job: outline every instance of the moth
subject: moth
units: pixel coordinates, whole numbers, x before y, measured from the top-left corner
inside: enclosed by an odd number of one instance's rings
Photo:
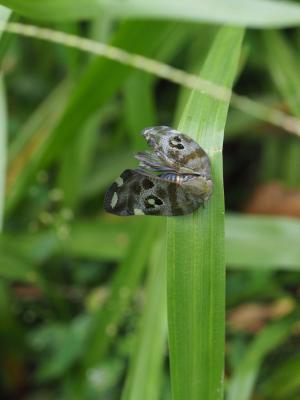
[[[213,184],[211,177],[211,168],[209,159],[205,151],[192,139],[188,136],[167,126],[158,126],[144,129],[141,133],[153,151],[138,152],[135,156],[139,163],[139,167],[133,170],[129,169],[125,170],[107,190],[104,201],[104,207],[107,212],[121,216],[144,215],[171,216],[178,216],[192,213],[206,202],[211,196]]]

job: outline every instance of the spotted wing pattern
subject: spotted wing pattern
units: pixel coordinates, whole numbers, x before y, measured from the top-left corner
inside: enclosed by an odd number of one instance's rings
[[[146,174],[136,170],[125,170],[121,175],[111,186],[106,193],[104,203],[104,207],[107,212],[121,216],[145,215],[177,216],[191,213],[199,207],[203,203],[203,199],[184,189],[184,185],[179,185],[154,175]]]
[[[192,172],[197,173],[208,178],[210,178],[211,173],[210,162],[206,152],[200,147],[198,143],[188,136],[178,131],[167,126],[158,126],[144,129],[141,134],[144,136],[148,144],[153,148],[155,155],[161,159],[166,164],[179,173],[185,173]]]
[[[121,175],[110,187],[105,195],[104,206],[106,211],[120,216],[143,215],[178,216],[191,213],[208,200],[212,192],[212,183],[209,158],[203,149],[192,139],[186,135],[167,126],[159,126],[145,129],[142,134],[153,151],[141,152],[135,155],[139,162],[139,168],[135,170],[125,170]]]

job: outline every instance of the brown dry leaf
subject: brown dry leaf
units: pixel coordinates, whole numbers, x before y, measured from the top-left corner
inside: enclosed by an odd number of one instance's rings
[[[285,187],[281,184],[277,182],[272,182],[258,186],[248,204],[246,208],[246,212],[256,214],[266,214],[287,216],[300,217],[300,190],[290,189]]]
[[[250,333],[254,333],[262,329],[265,324],[270,320],[280,318],[290,313],[294,309],[295,305],[293,300],[289,298],[284,298],[270,304],[249,303],[241,305],[230,312],[228,318],[228,323],[232,330],[237,331],[242,331]]]

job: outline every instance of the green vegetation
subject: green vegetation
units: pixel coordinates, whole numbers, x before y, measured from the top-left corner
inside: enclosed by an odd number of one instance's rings
[[[8,21],[29,25],[36,25],[115,46],[126,51],[121,63],[94,55],[88,41],[84,52],[67,42],[67,36],[56,35],[64,44],[55,44],[55,34],[48,32],[50,42],[40,41],[41,31],[33,31],[30,38],[3,31],[0,36],[0,247],[1,399],[200,400],[296,400],[300,398],[299,309],[300,277],[300,145],[299,132],[300,104],[299,91],[300,5],[296,2],[261,0],[218,0],[196,3],[131,0],[124,2],[96,0],[0,0],[1,25]],[[124,169],[137,166],[132,154],[147,147],[139,133],[145,126],[170,125],[190,135],[205,149],[211,159],[214,191],[205,207],[186,217],[116,217],[103,212],[104,192]],[[267,107],[259,110],[279,110],[289,124],[285,132],[276,112],[264,117],[274,125],[255,119],[253,105],[234,95],[234,110],[228,99],[206,94],[207,82],[246,96]],[[150,60],[156,60],[192,74],[204,90],[191,90],[176,72],[160,65],[159,76],[145,72],[157,68]],[[144,69],[135,68],[133,53],[144,56]],[[170,80],[160,78],[171,73]]]

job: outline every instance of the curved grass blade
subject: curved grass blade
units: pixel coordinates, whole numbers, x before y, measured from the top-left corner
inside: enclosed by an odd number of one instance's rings
[[[97,18],[102,13],[107,13],[114,17],[125,18],[134,18],[169,19],[189,21],[199,21],[242,26],[257,27],[282,27],[295,26],[299,25],[300,19],[300,6],[292,2],[275,1],[267,0],[214,0],[198,2],[190,0],[183,2],[179,0],[164,0],[166,1],[154,0],[148,2],[136,0],[129,0],[125,2],[114,0],[77,0],[75,4],[73,0],[43,0],[38,1],[34,0],[1,0],[1,4],[6,5],[22,15],[33,18],[49,21],[65,21]]]
[[[213,400],[222,399],[223,395],[225,294],[224,205],[223,193],[222,150],[224,128],[229,104],[212,99],[198,92],[192,92],[180,122],[179,129],[196,139],[209,154],[212,165],[214,188],[213,196],[205,208],[187,217],[168,219],[168,310],[172,392],[174,400],[196,400],[200,399]],[[201,71],[201,77],[231,88],[237,69],[243,33],[241,29],[225,28],[219,31]]]
[[[0,34],[0,60],[1,70],[3,69],[3,65],[2,64],[4,56],[5,55],[9,45],[11,38],[10,38],[8,33],[2,31]],[[11,21],[18,19],[14,17],[14,15],[11,9],[0,5],[0,24],[4,24],[10,20]]]

